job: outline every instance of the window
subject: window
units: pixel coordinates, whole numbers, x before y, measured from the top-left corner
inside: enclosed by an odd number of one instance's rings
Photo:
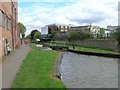
[[[6,18],[6,26],[9,31],[10,29],[10,20],[7,16]]]
[[[8,17],[8,28],[10,31],[10,19]]]
[[[2,11],[0,9],[0,26],[2,26]]]
[[[0,26],[5,27],[5,19],[4,14],[0,9]]]

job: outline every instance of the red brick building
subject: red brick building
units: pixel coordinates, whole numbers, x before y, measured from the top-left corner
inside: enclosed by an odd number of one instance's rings
[[[56,24],[52,24],[50,25],[46,25],[48,28],[48,34],[50,34],[54,32],[58,31],[62,33],[62,32],[66,32],[70,30],[71,26],[69,25],[60,25]]]
[[[1,54],[3,55],[1,56],[6,55],[9,53],[7,52],[9,48],[10,51],[13,51],[16,47],[18,45],[20,38],[19,40],[19,36],[20,32],[17,24],[18,22],[18,3],[16,2],[12,2],[12,0],[8,0],[8,2],[0,1],[0,33],[2,33],[2,36],[0,38],[0,44],[1,42],[0,47],[2,52],[0,54]]]
[[[48,27],[48,33],[51,34],[59,30],[59,28],[55,25],[51,25],[49,26]]]
[[[61,32],[66,32],[70,30],[70,26],[66,25],[60,25],[58,26]]]

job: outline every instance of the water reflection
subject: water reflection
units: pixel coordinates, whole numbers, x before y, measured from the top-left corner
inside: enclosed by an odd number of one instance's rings
[[[98,57],[94,56],[90,56],[75,54],[74,53],[66,52],[63,56],[61,64],[61,73],[62,79],[67,87],[70,88],[118,88],[118,59],[108,58]]]

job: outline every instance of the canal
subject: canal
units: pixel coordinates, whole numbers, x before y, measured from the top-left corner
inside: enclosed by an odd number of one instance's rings
[[[61,61],[61,67],[60,71],[61,73],[61,77],[63,81],[67,88],[118,88],[118,59],[109,58],[93,56],[89,56],[77,54],[69,52],[65,52],[63,55],[63,57]]]

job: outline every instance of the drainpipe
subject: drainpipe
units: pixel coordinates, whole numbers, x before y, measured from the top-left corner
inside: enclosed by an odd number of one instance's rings
[[[13,34],[14,36],[13,24],[13,1],[11,0],[12,7],[11,8],[12,12],[11,19],[11,24],[12,36],[12,48],[14,51],[14,39]]]

